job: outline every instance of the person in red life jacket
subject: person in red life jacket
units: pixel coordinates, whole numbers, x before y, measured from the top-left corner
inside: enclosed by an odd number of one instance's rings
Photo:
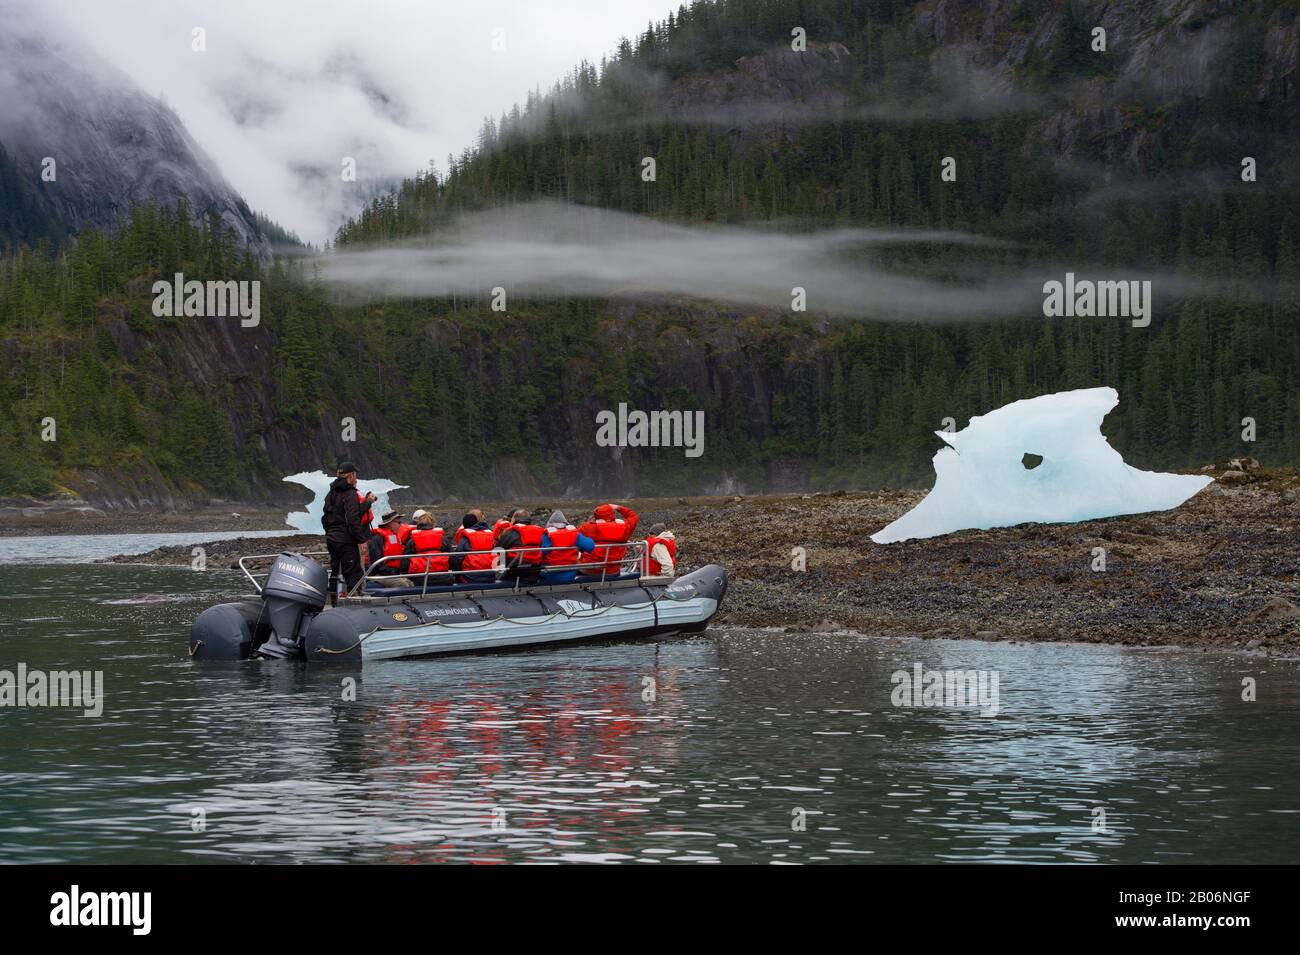
[[[485,520],[484,512],[478,508],[474,508],[467,512],[466,517],[473,517],[473,523],[476,524]],[[464,532],[467,526],[473,526],[462,523],[462,526],[457,528],[453,540],[453,548],[458,547],[463,537]]]
[[[562,511],[555,510],[548,520],[543,538],[543,554],[541,582],[548,584],[573,582],[577,575],[576,567],[581,554],[590,553],[595,547],[594,541],[581,533],[574,525],[570,524]]]
[[[540,526],[533,523],[527,510],[519,507],[511,516],[511,524],[501,532],[496,544],[506,552],[506,570],[502,580],[517,580],[525,586],[537,583],[543,565],[546,531]]]
[[[527,517],[527,512],[521,508],[516,508],[507,513],[503,518],[496,521],[492,528],[492,532],[494,539],[499,541],[501,535],[515,523],[515,516],[519,513],[524,513]]]
[[[441,526],[436,526],[433,516],[422,509],[414,512],[412,516],[415,525],[407,540],[406,554],[427,554],[423,557],[412,557],[409,562],[408,573],[414,585],[423,586],[427,570],[428,586],[444,586],[453,582],[449,573],[449,555],[452,549],[449,536]]]
[[[403,515],[393,510],[383,515],[380,523],[370,538],[368,552],[369,566],[383,558],[402,558],[387,561],[375,567],[372,573],[379,576],[404,575],[408,573],[409,561],[404,557],[408,540],[413,527],[402,522]],[[380,581],[385,586],[410,586],[409,581],[397,580]]]
[[[578,570],[580,576],[612,578],[620,574],[622,561],[626,554],[626,547],[614,545],[627,544],[635,530],[639,517],[633,510],[624,506],[606,503],[599,506],[594,510],[592,518],[579,527],[580,532],[593,540],[595,544],[593,552],[580,555]]]
[[[450,567],[459,574],[456,581],[461,584],[492,583],[496,581],[495,567],[499,564],[491,529],[480,515],[470,512],[463,517],[460,541],[450,559]]]
[[[330,562],[329,590],[331,603],[337,602],[338,581],[341,572],[348,592],[361,580],[364,572],[362,565],[370,535],[369,506],[375,499],[373,494],[362,495],[356,488],[357,470],[353,462],[343,461],[338,464],[336,478],[331,484],[325,499],[322,520]]]
[[[358,489],[357,493],[360,513],[360,521],[365,528],[368,535],[374,532],[372,527],[374,520],[373,512],[371,506],[377,498],[373,492],[367,492],[363,495]]]
[[[662,523],[652,525],[646,539],[645,562],[644,572],[651,576],[675,576],[677,547],[674,534]]]

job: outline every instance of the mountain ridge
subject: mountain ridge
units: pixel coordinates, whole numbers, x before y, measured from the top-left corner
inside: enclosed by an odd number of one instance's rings
[[[8,104],[0,116],[0,139],[32,191],[38,193],[70,235],[88,228],[113,230],[136,204],[173,205],[183,199],[198,218],[213,215],[245,246],[262,259],[270,255],[270,245],[258,229],[253,212],[227,182],[172,108],[143,92],[124,74],[71,39],[50,40],[33,21],[13,11],[0,38],[0,99]],[[18,236],[0,234],[0,242]]]

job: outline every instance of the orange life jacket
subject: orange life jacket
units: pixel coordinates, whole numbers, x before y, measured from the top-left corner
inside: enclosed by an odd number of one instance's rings
[[[463,537],[469,540],[473,550],[464,557],[462,568],[464,572],[493,570],[496,562],[496,556],[494,552],[495,542],[492,531],[486,530],[477,530],[466,528],[463,531]]]
[[[674,538],[664,538],[651,535],[646,538],[646,551],[645,558],[649,575],[658,576],[663,572],[663,568],[653,557],[653,550],[657,544],[663,544],[667,550],[674,563],[674,569],[676,562],[676,542]]]
[[[431,529],[414,529],[409,536],[417,552],[441,551],[445,532],[443,528],[436,527]],[[422,575],[427,571],[433,573],[449,570],[449,556],[445,554],[411,558],[408,572],[413,575]]]
[[[561,528],[548,528],[545,532],[553,548],[545,552],[543,562],[546,567],[575,565],[578,561],[579,553],[576,548],[579,533],[576,527],[571,525]]]
[[[508,528],[512,527],[512,520],[502,518],[494,523],[491,533],[494,541],[499,540],[500,535]]]
[[[373,521],[373,515],[372,511],[365,503],[365,495],[358,491],[357,492],[359,508],[363,508],[360,515],[360,520],[362,527],[368,531],[371,530],[371,525]]]
[[[526,550],[517,548],[514,553],[507,556],[517,558],[520,565],[527,566],[540,566],[543,561],[543,553],[540,547],[545,532],[543,528],[534,524],[512,524],[511,528],[519,533],[521,540],[520,548],[531,548]]]
[[[621,569],[620,565],[626,553],[626,547],[614,547],[609,545],[626,543],[633,528],[621,519],[610,521],[596,520],[584,524],[584,531],[594,540],[596,547],[589,553],[581,554],[579,558],[580,572],[590,575],[599,575],[603,572],[608,577],[617,576]]]

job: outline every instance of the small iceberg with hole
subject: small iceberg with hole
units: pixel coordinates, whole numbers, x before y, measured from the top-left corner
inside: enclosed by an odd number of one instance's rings
[[[871,537],[878,544],[938,536],[965,529],[985,529],[1029,523],[1065,523],[1176,508],[1213,481],[1207,476],[1147,472],[1129,466],[1100,431],[1101,421],[1120,401],[1115,388],[1097,387],[1022,399],[970,420],[966,428],[953,433],[935,432],[949,445],[934,454],[935,486],[917,506]]]

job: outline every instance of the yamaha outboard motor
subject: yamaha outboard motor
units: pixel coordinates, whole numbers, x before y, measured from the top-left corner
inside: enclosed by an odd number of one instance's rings
[[[282,553],[274,561],[262,591],[265,617],[271,628],[271,636],[256,650],[260,656],[278,658],[297,658],[302,656],[302,637],[313,616],[325,607],[328,589],[328,572],[315,561],[294,553]]]

